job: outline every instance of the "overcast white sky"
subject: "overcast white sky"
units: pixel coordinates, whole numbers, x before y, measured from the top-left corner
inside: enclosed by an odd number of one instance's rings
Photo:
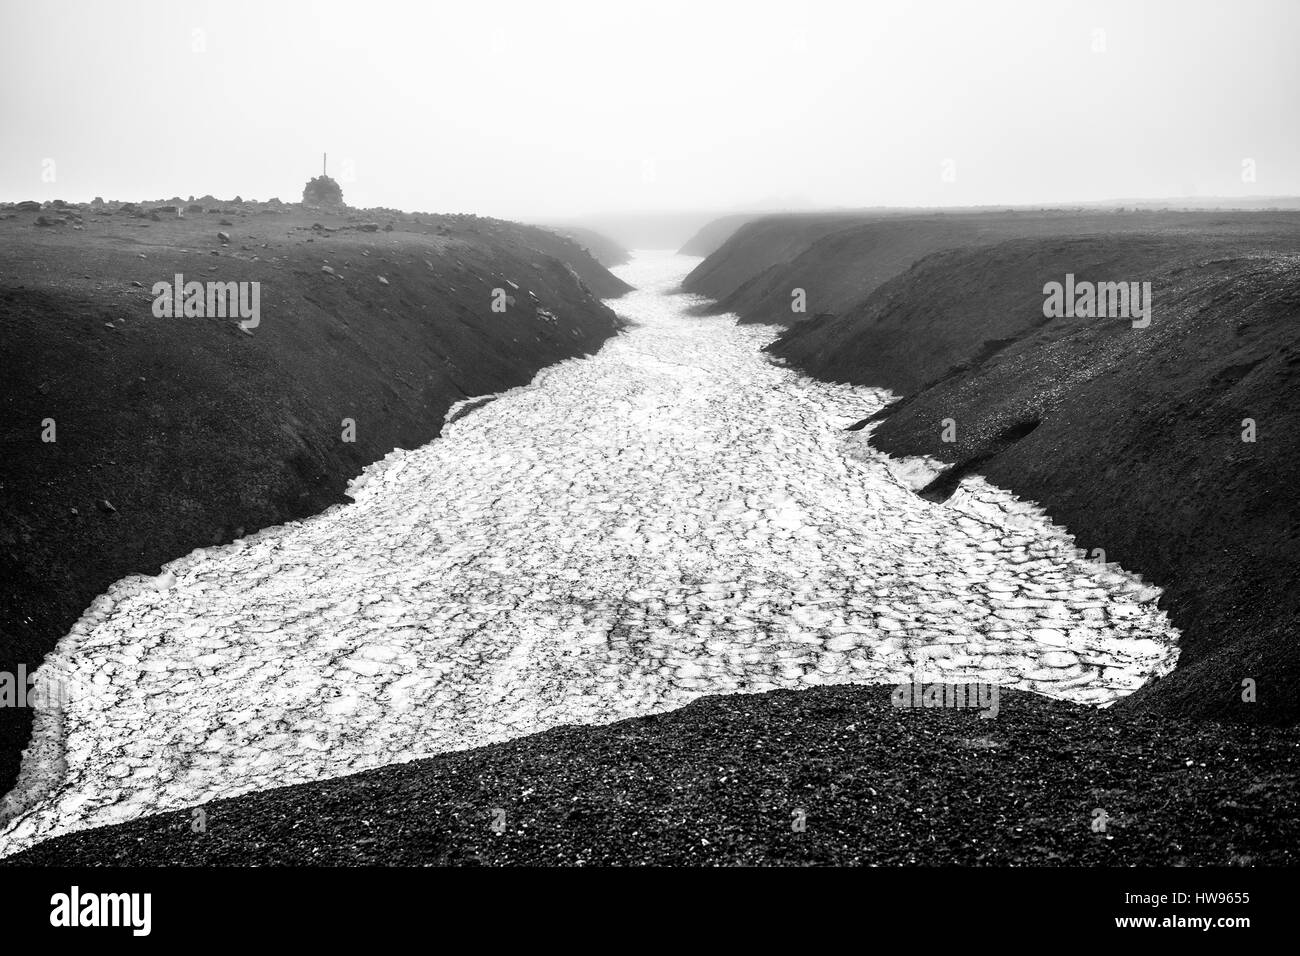
[[[1300,0],[1160,0],[1113,2],[1055,0],[723,2],[579,2],[211,0],[0,0],[0,199],[143,199],[206,194],[298,200],[305,180],[319,171],[323,150],[351,205],[561,220],[611,210],[725,209],[777,202],[824,206],[1040,203],[1112,198],[1300,194]],[[1254,160],[1255,181],[1243,181],[1243,160]]]

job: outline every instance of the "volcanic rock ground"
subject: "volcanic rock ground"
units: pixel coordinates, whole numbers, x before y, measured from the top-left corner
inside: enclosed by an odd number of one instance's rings
[[[1127,714],[1016,691],[1003,691],[996,720],[969,709],[896,707],[888,686],[842,685],[701,698],[678,710],[592,727],[561,727],[514,740],[310,784],[277,788],[205,805],[54,838],[0,861],[0,867],[87,866],[771,865],[1293,866],[1300,840],[1297,730]]]
[[[99,599],[47,660],[42,672],[63,694],[37,713],[34,741],[6,807],[0,856],[60,834],[279,786],[321,780],[445,752],[477,747],[568,724],[598,724],[677,708],[702,695],[911,680],[919,663],[930,680],[989,681],[1079,703],[1111,703],[1175,664],[1177,634],[1154,604],[1160,592],[1117,568],[1089,562],[1034,506],[973,477],[943,504],[917,496],[927,464],[887,459],[847,426],[874,414],[890,396],[873,389],[813,381],[769,361],[759,352],[773,332],[686,314],[697,299],[672,294],[695,259],[643,254],[618,272],[639,289],[612,305],[637,325],[588,359],[568,361],[454,420],[439,440],[416,450],[395,452],[352,484],[355,503],[176,560],[158,578],[128,577]]]

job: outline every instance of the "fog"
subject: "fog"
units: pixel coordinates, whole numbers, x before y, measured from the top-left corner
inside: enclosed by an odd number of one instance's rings
[[[1300,193],[1300,5],[1291,0],[1128,2],[686,2],[408,3],[5,0],[0,12],[1,199],[142,199],[192,195],[297,200],[306,179],[320,171],[324,152],[349,204],[545,220],[574,220],[609,212],[891,205],[1035,204],[1131,197],[1271,196]]]

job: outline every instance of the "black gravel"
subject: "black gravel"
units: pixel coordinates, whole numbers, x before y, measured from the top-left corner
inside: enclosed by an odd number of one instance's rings
[[[839,686],[704,698],[672,713],[596,727],[563,727],[517,740],[314,784],[277,789],[208,804],[202,833],[191,809],[53,839],[3,862],[7,865],[449,865],[772,864],[1283,865],[1300,861],[1300,730],[1191,721],[1092,709],[1017,692],[1003,692],[997,718],[983,719],[974,710],[894,708],[888,686]]]

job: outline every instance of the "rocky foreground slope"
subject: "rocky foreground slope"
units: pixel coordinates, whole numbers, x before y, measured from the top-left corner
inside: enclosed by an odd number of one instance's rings
[[[677,711],[594,727],[562,727],[529,737],[314,784],[270,790],[187,810],[58,837],[2,861],[3,866],[300,865],[1007,865],[1295,865],[1300,834],[1297,731],[1139,717],[1007,691],[997,719],[984,720],[973,710],[896,708],[888,687],[840,686],[699,699]]]
[[[156,573],[162,564],[197,548],[221,543],[340,503],[348,480],[395,447],[417,447],[438,435],[447,408],[461,399],[524,384],[543,366],[595,350],[622,325],[600,300],[628,289],[573,242],[544,229],[470,216],[408,215],[389,210],[321,212],[283,204],[214,201],[177,214],[176,207],[109,204],[0,208],[0,361],[3,365],[0,543],[0,673],[31,672],[95,597],[128,573]],[[246,334],[232,318],[155,318],[153,286],[179,273],[188,281],[260,282],[260,323]],[[0,706],[0,791],[11,787],[31,721],[29,707]]]

